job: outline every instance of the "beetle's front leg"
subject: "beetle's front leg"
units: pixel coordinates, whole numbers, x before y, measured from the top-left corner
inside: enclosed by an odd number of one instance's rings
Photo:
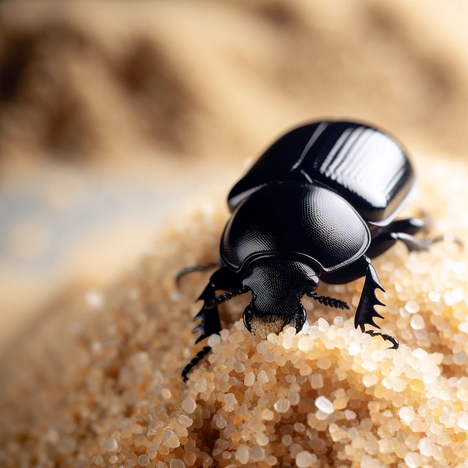
[[[372,330],[366,331],[364,326],[367,324],[381,329],[374,321],[374,317],[384,318],[374,310],[374,305],[385,305],[376,298],[375,291],[376,288],[384,290],[380,283],[370,260],[367,256],[363,256],[355,262],[340,270],[327,274],[322,274],[320,279],[326,283],[331,284],[345,284],[355,280],[364,276],[366,278],[360,301],[355,316],[355,328],[360,327],[361,331],[372,336],[380,336],[393,344],[393,349],[397,349],[399,345],[397,340],[389,335],[376,332]],[[331,299],[341,308],[349,308],[346,303],[329,298],[322,298],[328,301]]]
[[[242,288],[241,276],[226,267],[222,267],[212,275],[207,286],[197,300],[197,302],[203,299],[204,303],[199,313],[195,316],[194,320],[200,320],[200,323],[194,328],[193,332],[201,332],[195,343],[197,343],[213,334],[218,334],[221,330],[221,325],[217,305],[213,306],[212,304],[216,297],[216,290],[222,290],[235,292]],[[211,346],[205,346],[185,367],[182,372],[182,378],[185,382],[188,378],[188,372],[211,350]]]
[[[390,342],[394,345],[393,346],[387,349],[397,349],[399,348],[399,344],[398,340],[390,335],[381,333],[380,332],[376,332],[373,330],[368,330],[364,333],[368,334],[373,337],[376,336],[380,336],[385,340]]]
[[[377,274],[370,261],[365,255],[360,261],[361,265],[365,263],[366,265],[365,282],[360,301],[355,316],[355,328],[360,328],[362,332],[370,334],[372,336],[380,336],[384,339],[391,342],[394,345],[389,349],[398,349],[399,343],[397,340],[389,335],[376,332],[372,330],[365,330],[365,325],[370,325],[376,328],[380,329],[380,326],[377,325],[374,320],[376,318],[384,318],[373,308],[377,305],[385,305],[376,296],[375,290],[378,289],[385,291],[378,279]]]
[[[217,304],[213,305],[216,295],[216,290],[222,290],[234,293],[238,292],[242,287],[241,276],[234,272],[227,267],[222,267],[211,276],[208,284],[200,296],[198,297],[197,302],[203,300],[204,302],[203,306],[199,313],[195,316],[194,320],[200,320],[199,325],[192,331],[201,333],[196,341],[197,343],[213,334],[219,333],[221,329]]]

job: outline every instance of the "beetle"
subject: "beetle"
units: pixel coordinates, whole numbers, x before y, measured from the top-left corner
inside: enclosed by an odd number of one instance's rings
[[[346,302],[314,293],[320,281],[330,284],[344,284],[365,276],[365,282],[355,315],[354,326],[373,336],[380,336],[392,344],[391,349],[398,349],[399,343],[393,336],[365,329],[366,325],[380,329],[373,319],[383,317],[373,307],[384,304],[375,296],[376,289],[384,290],[370,261],[388,250],[399,240],[411,251],[426,250],[431,243],[428,239],[418,240],[413,236],[425,227],[425,221],[419,218],[395,219],[411,192],[415,182],[414,170],[405,152],[393,137],[370,125],[348,121],[326,121],[306,124],[287,133],[270,146],[231,191],[227,199],[231,214],[221,238],[219,268],[212,276],[197,301],[205,301],[195,320],[201,320],[193,332],[201,332],[195,343],[221,331],[217,305],[250,291],[253,297],[243,313],[244,324],[249,331],[265,336],[269,332],[278,333],[287,324],[293,324],[299,333],[306,320],[306,312],[300,301],[305,294],[325,305],[341,309],[352,309]],[[211,348],[206,345],[183,370],[182,377],[186,382],[188,373]],[[189,272],[205,270],[214,264],[183,269],[177,278]],[[219,296],[215,291],[227,291]]]

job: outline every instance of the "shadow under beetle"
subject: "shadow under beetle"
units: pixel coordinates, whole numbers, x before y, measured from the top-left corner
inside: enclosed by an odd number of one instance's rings
[[[409,250],[426,250],[431,243],[427,240],[417,240],[412,236],[425,227],[424,221],[417,218],[394,220],[409,195],[415,179],[412,166],[404,151],[392,137],[373,127],[359,123],[342,121],[321,121],[297,128],[284,135],[267,150],[229,193],[228,204],[232,214],[223,232],[220,245],[220,264],[186,268],[179,273],[178,278],[189,272],[221,266],[211,277],[208,284],[198,299],[205,302],[195,319],[201,321],[193,332],[200,332],[197,342],[221,331],[217,306],[235,296],[251,291],[252,298],[243,315],[245,327],[252,333],[252,321],[280,322],[281,328],[293,323],[298,333],[306,322],[306,312],[300,301],[304,294],[328,306],[351,309],[345,302],[314,293],[320,281],[331,284],[344,284],[365,276],[365,282],[355,317],[355,327],[373,336],[378,335],[392,343],[392,350],[399,347],[398,341],[389,335],[365,329],[366,324],[380,329],[373,319],[382,317],[373,307],[384,304],[377,299],[375,289],[384,291],[370,260],[385,252],[398,241],[403,241]],[[182,378],[186,382],[188,373],[211,348],[207,346],[183,369]],[[228,291],[217,296],[217,290]]]

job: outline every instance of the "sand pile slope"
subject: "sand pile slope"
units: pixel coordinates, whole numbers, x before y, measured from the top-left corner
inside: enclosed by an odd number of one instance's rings
[[[400,350],[389,350],[381,338],[371,338],[352,329],[352,313],[345,315],[305,300],[310,322],[298,336],[291,327],[263,341],[248,334],[239,318],[248,298],[237,298],[222,307],[223,332],[210,340],[214,351],[191,373],[188,387],[180,381],[180,370],[201,345],[193,347],[192,319],[198,308],[193,302],[208,277],[195,273],[176,288],[173,279],[178,267],[216,260],[218,238],[227,215],[222,205],[207,206],[180,215],[135,270],[110,291],[88,293],[86,307],[78,301],[60,304],[68,313],[35,329],[18,347],[8,363],[2,363],[0,464],[7,467],[26,466],[115,467],[254,466],[315,467],[338,466],[463,467],[468,456],[468,289],[468,259],[451,242],[437,244],[428,252],[408,254],[403,246],[397,246],[374,262],[386,291],[383,330],[400,338]],[[466,169],[453,165],[449,168],[435,162],[422,173],[419,194],[404,214],[413,214],[421,207],[433,213],[436,230],[466,235],[468,194]],[[319,292],[357,304],[362,286],[362,280],[343,286],[321,286]],[[440,177],[451,182],[441,186]]]

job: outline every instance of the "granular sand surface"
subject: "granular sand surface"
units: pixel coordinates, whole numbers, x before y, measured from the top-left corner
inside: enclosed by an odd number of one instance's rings
[[[257,466],[308,467],[468,467],[468,257],[452,242],[440,242],[424,253],[409,253],[399,244],[373,262],[386,292],[378,295],[385,302],[383,331],[400,339],[400,350],[387,350],[388,343],[353,329],[353,312],[329,310],[311,300],[303,299],[310,320],[299,335],[290,327],[263,340],[248,333],[242,324],[241,313],[250,298],[241,296],[220,307],[224,330],[208,340],[214,351],[191,372],[187,387],[180,378],[181,369],[206,342],[193,346],[192,319],[200,307],[193,303],[209,277],[199,272],[183,279],[180,289],[174,283],[175,271],[190,264],[216,261],[219,236],[228,215],[221,195],[218,202],[201,204],[182,210],[135,269],[109,291],[88,291],[85,306],[80,298],[61,301],[56,316],[45,319],[19,343],[1,369],[0,465],[7,467],[156,467],[160,468]],[[434,216],[433,233],[453,233],[467,240],[468,172],[465,166],[418,159],[421,175],[418,191],[402,215],[415,215],[422,209]],[[317,292],[343,299],[356,307],[364,280],[340,286],[321,285]]]

